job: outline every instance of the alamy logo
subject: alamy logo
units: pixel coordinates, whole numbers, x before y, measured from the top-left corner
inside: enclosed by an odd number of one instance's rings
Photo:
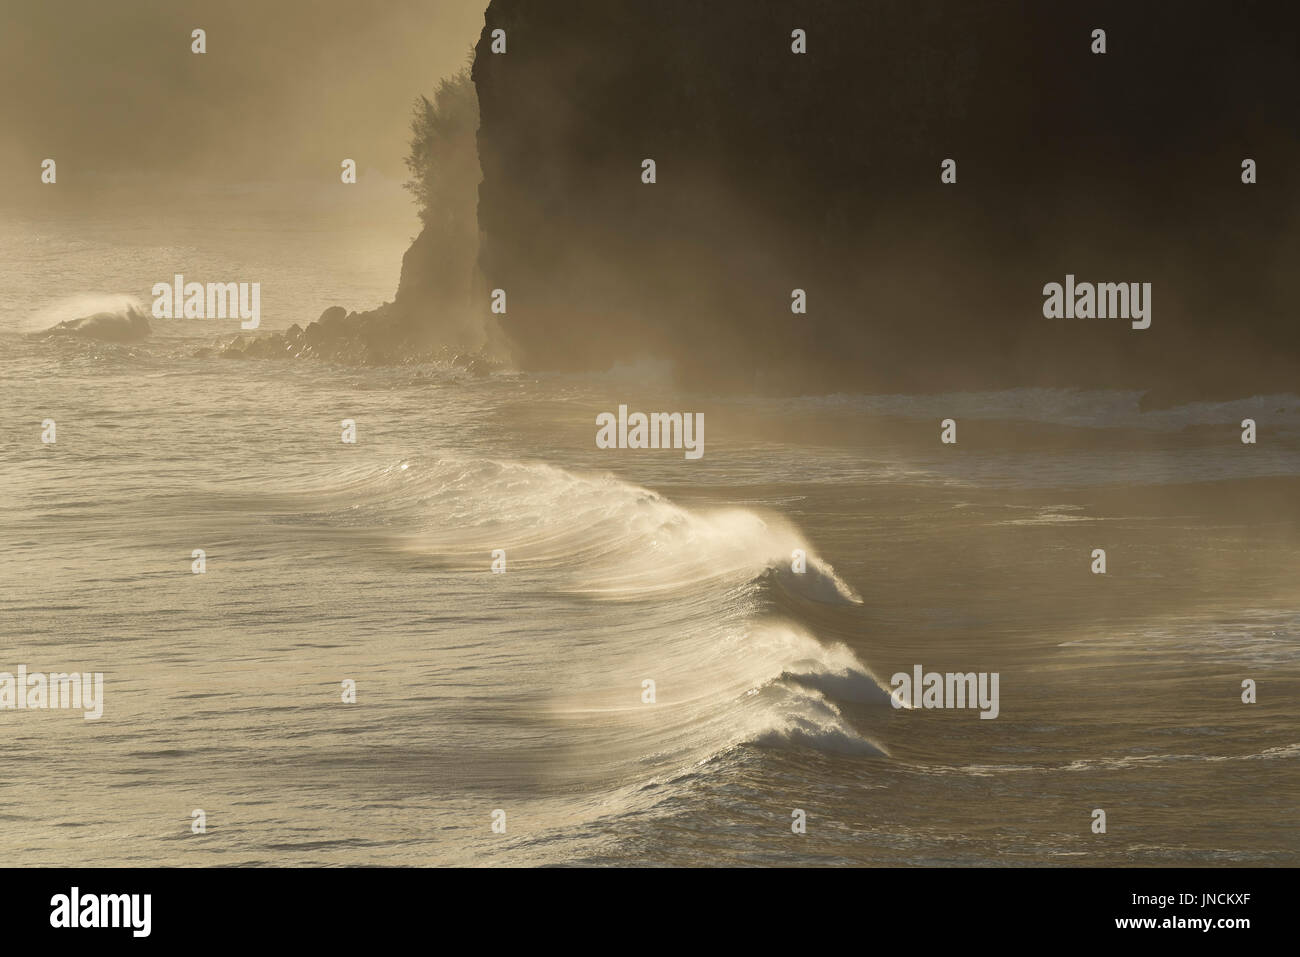
[[[172,283],[158,282],[151,288],[153,298],[152,315],[157,318],[241,319],[241,328],[246,330],[257,329],[260,323],[260,283],[239,282],[211,283],[185,282],[182,274],[175,274]]]
[[[1151,283],[1075,283],[1074,274],[1067,274],[1065,284],[1050,282],[1043,286],[1043,317],[1048,318],[1111,318],[1130,319],[1132,329],[1148,329],[1151,323]]]
[[[103,673],[28,673],[26,665],[19,665],[16,675],[8,672],[0,672],[0,710],[29,709],[81,709],[85,720],[97,720],[103,715]]]
[[[895,709],[972,708],[980,708],[980,719],[995,719],[999,713],[999,673],[923,673],[922,665],[916,664],[911,674],[900,672],[891,676],[891,703]]]
[[[606,412],[596,415],[596,446],[601,449],[685,449],[684,457],[689,460],[700,459],[704,453],[704,413],[655,413],[647,414],[639,412],[628,414],[626,405],[619,405],[617,414]]]
[[[54,895],[50,901],[51,906],[50,925],[55,928],[130,928],[136,938],[148,937],[151,932],[151,894],[81,894],[78,887],[73,886],[69,894]]]

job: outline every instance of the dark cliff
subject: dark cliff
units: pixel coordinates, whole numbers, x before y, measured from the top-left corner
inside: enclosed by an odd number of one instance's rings
[[[1294,278],[1300,203],[1300,69],[1294,4],[1180,2],[1042,3],[954,0],[734,0],[613,3],[608,0],[491,0],[472,69],[479,102],[479,264],[486,288],[505,288],[509,312],[497,320],[519,363],[534,368],[600,368],[645,356],[671,357],[693,385],[790,389],[947,389],[1032,384],[1182,387],[1208,394],[1298,387]],[[1152,283],[1152,325],[1140,332],[1121,319],[1044,319],[1042,289],[1069,273],[1083,281]],[[807,290],[808,315],[789,310],[794,288]],[[957,160],[957,184],[940,183],[940,163]],[[1244,158],[1258,162],[1258,184],[1240,182]],[[807,54],[791,53],[791,31],[806,30]],[[507,53],[491,53],[492,30],[506,30]],[[1090,52],[1094,28],[1106,30],[1107,53]],[[640,181],[645,157],[657,162],[657,183]]]

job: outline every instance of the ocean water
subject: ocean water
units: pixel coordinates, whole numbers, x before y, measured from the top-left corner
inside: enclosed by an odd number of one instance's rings
[[[363,309],[391,297],[408,234],[390,226],[193,225],[114,216],[5,217],[0,228],[0,670],[104,672],[104,714],[0,710],[6,748],[0,791],[0,854],[12,865],[1007,865],[1297,865],[1300,852],[1300,398],[1287,394],[1142,413],[1138,393],[1040,389],[971,394],[762,398],[677,386],[665,365],[647,360],[587,376],[504,372],[477,380],[450,366],[386,369],[194,357],[200,348],[239,331],[235,321],[161,320],[139,346],[32,334],[62,320],[138,301],[170,276],[263,282],[264,330],[304,324],[335,303]],[[705,454],[595,448],[595,416],[618,408],[705,413]],[[891,707],[890,676],[923,669],[999,674],[999,713]],[[957,445],[939,443],[940,419],[958,421]],[[1239,421],[1256,418],[1260,442],[1242,445]],[[1092,549],[1107,550],[1107,574],[1091,574]],[[1242,680],[1257,682],[1258,703],[1241,703]],[[356,421],[357,444],[341,442],[341,420]],[[57,443],[41,444],[43,420],[57,421]],[[191,573],[192,550],[205,550],[206,574]],[[206,812],[207,833],[191,832],[193,810]],[[1091,831],[1096,808],[1107,811],[1107,833]],[[794,550],[807,552],[807,573],[791,571]],[[356,681],[356,703],[342,702],[343,681]]]

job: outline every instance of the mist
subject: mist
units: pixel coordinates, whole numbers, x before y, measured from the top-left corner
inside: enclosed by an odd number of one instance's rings
[[[357,160],[358,191],[392,200],[403,181],[412,102],[435,89],[440,78],[462,67],[483,23],[481,0],[400,0],[361,4],[340,0],[287,0],[270,4],[157,0],[108,4],[52,0],[40,3],[7,4],[0,54],[7,75],[17,78],[0,92],[0,163],[4,168],[0,206],[75,203],[78,210],[103,204],[161,205],[206,195],[274,200],[281,193],[255,184],[338,191],[340,162],[346,157]],[[40,163],[49,156],[58,162],[59,190],[41,192]],[[191,53],[192,30],[206,30],[206,54]]]

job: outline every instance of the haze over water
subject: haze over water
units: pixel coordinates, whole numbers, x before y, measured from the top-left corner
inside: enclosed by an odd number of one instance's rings
[[[6,669],[105,672],[105,717],[90,722],[69,711],[4,712],[9,768],[0,787],[3,854],[16,864],[535,864],[540,863],[1295,864],[1297,855],[1297,494],[1300,400],[1293,396],[1139,413],[1138,394],[1034,390],[968,395],[772,399],[677,392],[662,364],[640,363],[595,376],[499,373],[477,380],[450,366],[367,368],[194,356],[237,321],[154,320],[154,335],[139,346],[25,335],[76,296],[130,295],[148,305],[147,283],[160,263],[256,263],[266,291],[265,329],[305,323],[331,302],[371,303],[392,288],[405,234],[240,228],[161,234],[129,224],[10,221],[3,227],[0,405],[5,415],[0,550]],[[705,412],[706,455],[594,448],[595,416],[621,402],[633,409]],[[926,670],[1000,673],[1000,716],[989,722],[972,710],[895,711],[881,688],[919,662]],[[1242,447],[1235,422],[1267,413],[1266,441]],[[960,420],[958,446],[938,443],[940,418]],[[1259,679],[1260,704],[1240,704],[1241,679]],[[1108,808],[1110,834],[1089,833],[1094,807]],[[1108,575],[1088,572],[1094,547],[1108,549]],[[789,573],[794,548],[809,552],[809,574]],[[357,420],[358,444],[340,443],[341,419]],[[190,834],[192,809],[207,811],[209,834]],[[40,422],[58,421],[57,445],[40,444]],[[340,703],[342,679],[357,681],[358,704]],[[207,551],[207,574],[190,574],[192,549]],[[792,809],[807,811],[808,834],[791,834]],[[507,551],[507,574],[489,572],[496,548]],[[657,704],[641,704],[643,679],[656,681]],[[496,808],[508,812],[506,835],[490,830]]]
[[[1288,289],[1285,203],[1243,189],[1236,166],[1173,112],[1145,108],[1179,77],[1121,53],[1077,90],[1079,111],[1037,110],[1033,83],[1000,85],[995,44],[986,81],[1012,101],[917,113],[929,87],[894,83],[894,60],[865,57],[847,32],[824,46],[884,106],[939,138],[959,113],[969,133],[1023,131],[1023,115],[1078,133],[1029,163],[1006,135],[984,164],[993,193],[962,156],[962,192],[938,193],[928,145],[903,138],[929,166],[903,193],[900,157],[828,149],[828,169],[849,180],[871,158],[892,205],[854,195],[900,235],[837,271],[838,240],[871,238],[838,208],[808,237],[772,228],[747,246],[708,242],[759,228],[724,174],[754,174],[751,196],[810,163],[755,165],[739,141],[703,161],[719,178],[711,195],[636,192],[627,248],[600,249],[636,262],[647,221],[675,240],[673,216],[715,218],[718,232],[656,250],[656,272],[621,277],[706,311],[709,269],[750,277],[770,328],[788,329],[786,292],[761,241],[779,237],[834,280],[910,293],[861,303],[814,290],[797,339],[770,343],[738,320],[614,310],[597,294],[527,330],[541,355],[630,329],[624,360],[596,373],[470,372],[465,359],[392,366],[221,357],[240,320],[150,319],[152,335],[132,345],[44,331],[68,320],[150,306],[155,282],[260,282],[262,336],[392,300],[420,219],[402,187],[413,100],[461,68],[484,23],[484,1],[283,2],[272,5],[28,3],[0,35],[0,58],[17,78],[1,94],[0,228],[0,672],[103,672],[103,717],[67,710],[1,710],[0,853],[9,865],[1298,865],[1300,860],[1300,395],[1280,394],[1142,410],[1142,391],[1046,388],[954,393],[930,367],[905,368],[934,386],[926,395],[757,395],[745,367],[720,384],[641,353],[634,331],[673,329],[681,355],[768,357],[795,342],[813,373],[825,341],[870,349],[874,370],[900,372],[894,349],[920,344],[958,371],[984,346],[1014,365],[1021,327],[971,323],[963,307],[1000,308],[980,261],[1025,271],[1026,328],[1043,333],[1039,278],[1142,279],[1152,261],[1184,280],[1224,236],[1268,246],[1266,258],[1234,253],[1236,270]],[[596,419],[619,409],[704,414],[704,453],[597,448]],[[923,671],[999,674],[998,711],[892,708],[891,676]],[[767,77],[739,42],[699,89],[682,69],[656,100],[678,160],[690,158],[679,105],[730,102],[747,76]],[[895,3],[884,22],[935,40],[917,59],[887,30],[873,32],[939,86],[976,63],[961,18],[920,22]],[[1151,349],[1153,379],[1215,345],[1181,336],[1180,310],[1206,290],[1165,282],[1149,340],[1120,327],[1116,355]],[[1078,222],[1105,239],[1103,255],[1138,249],[1133,274],[1073,267],[1024,230]],[[569,251],[550,212],[519,231],[512,204],[531,184],[488,190],[497,238],[519,239],[518,255]],[[1222,112],[1273,129],[1267,111],[1217,87],[1195,18],[1163,52],[1193,65]],[[519,170],[543,170],[581,197],[586,172],[519,152],[501,110],[492,142]],[[599,17],[599,36],[634,35],[651,61],[673,23],[647,15],[643,33]],[[1186,248],[1160,244],[1169,201],[1207,224]],[[1145,77],[1117,133],[1094,106],[1133,76]],[[978,250],[946,283],[926,250],[936,237]],[[1288,63],[1259,56],[1233,83],[1284,90]],[[1058,33],[1023,34],[1011,7],[1030,63],[1062,64]],[[1259,317],[1245,310],[1199,328],[1249,343]],[[1217,297],[1272,303],[1257,287],[1200,274]],[[470,216],[424,248],[436,279],[444,246],[484,225]],[[785,117],[725,114],[780,143],[791,135]],[[468,133],[449,175],[431,184],[480,178]],[[851,145],[831,102],[805,128]],[[606,281],[585,259],[543,293]],[[1236,137],[1275,146],[1257,185],[1282,181],[1285,140]],[[581,149],[621,170],[604,121]],[[990,221],[990,194],[1028,204],[1034,216]],[[531,76],[498,71],[498,106],[532,102],[510,94]],[[893,311],[932,301],[945,334]],[[1132,163],[1123,128],[1172,164]],[[608,46],[583,69],[616,71],[626,52]],[[200,12],[211,49],[195,57],[187,39]],[[546,131],[553,114],[530,108],[512,121]],[[592,198],[585,226],[621,226]],[[39,182],[42,158],[58,157],[58,185]],[[790,103],[816,87],[771,80]],[[833,206],[810,177],[796,195]],[[339,182],[342,158],[356,159],[357,184]],[[1258,421],[1257,444],[1240,442],[1245,418]],[[821,339],[827,316],[853,334]],[[1258,703],[1241,703],[1244,680],[1257,682]],[[207,834],[191,833],[193,810],[206,812]],[[428,326],[464,319],[425,309]]]

